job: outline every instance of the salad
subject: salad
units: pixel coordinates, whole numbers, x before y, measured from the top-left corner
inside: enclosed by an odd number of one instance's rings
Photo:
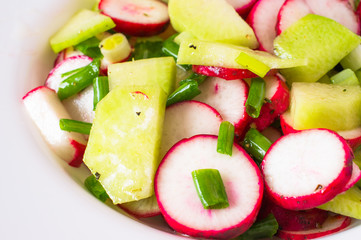
[[[84,9],[75,14],[50,40],[51,47],[58,56],[43,86],[30,90],[23,98],[23,103],[51,149],[72,167],[88,166],[90,173],[84,184],[94,196],[104,202],[116,204],[126,212],[138,218],[146,218],[161,215],[169,226],[178,233],[200,238],[233,239],[251,239],[277,237],[288,239],[316,238],[343,230],[349,226],[353,219],[360,219],[361,190],[357,184],[361,178],[360,163],[361,144],[360,29],[359,11],[355,9],[355,2],[341,1],[266,0],[227,1],[223,0],[171,0],[167,3],[154,0],[100,0],[93,10]]]

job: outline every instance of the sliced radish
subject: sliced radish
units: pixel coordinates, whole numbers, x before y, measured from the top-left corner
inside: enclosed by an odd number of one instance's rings
[[[348,0],[287,0],[284,4],[279,12],[278,18],[277,31],[278,35],[298,20],[306,15],[311,13],[327,17],[336,21],[343,25],[358,35],[360,32],[360,21]]]
[[[326,129],[311,129],[285,135],[275,142],[267,152],[262,163],[262,168],[265,180],[265,187],[268,194],[275,203],[287,209],[294,210],[303,210],[313,208],[325,203],[333,198],[342,191],[347,183],[351,179],[353,154],[351,149],[343,138],[336,133]]]
[[[204,103],[196,101],[184,101],[172,105],[167,108],[165,114],[162,139],[160,153],[161,159],[174,144],[183,139],[191,137],[195,135],[204,134],[218,135],[219,127],[222,121],[222,118],[218,112],[212,107]]]
[[[70,166],[78,167],[81,165],[86,143],[85,139],[81,134],[70,132],[62,131],[59,126],[60,119],[65,118],[69,119],[70,117],[68,113],[62,104],[55,92],[47,87],[42,86],[34,89],[27,93],[23,98],[23,102],[29,115],[40,131],[43,137],[54,153],[67,162]]]
[[[262,131],[261,134],[265,136],[267,138],[272,142],[274,142],[279,139],[282,135],[282,133],[280,131],[273,127],[268,127]]]
[[[357,147],[361,144],[361,127],[359,127],[351,130],[339,131],[336,132],[345,139],[349,145],[353,149]],[[280,116],[280,121],[283,134],[285,134],[298,132],[301,130],[294,129],[293,124],[289,110],[281,115]]]
[[[209,78],[199,86],[200,91],[201,89],[201,94],[193,99],[207,104],[213,107],[220,113],[223,118],[223,120],[231,122],[235,127],[235,131],[237,135],[242,135],[242,133],[248,124],[249,122],[249,117],[246,112],[245,104],[247,99],[248,93],[248,86],[246,82],[242,80],[238,80],[228,81],[227,80],[215,77],[211,77],[213,78]]]
[[[276,36],[276,25],[278,21],[278,13],[281,7],[286,0],[259,0],[253,7],[247,18],[247,21],[254,31],[259,43],[259,49],[266,51],[273,54],[273,41]]]
[[[138,218],[144,218],[153,217],[161,214],[155,195],[152,195],[154,196],[148,198],[136,201],[119,204],[118,206],[122,209],[129,214]]]
[[[348,190],[356,184],[361,178],[361,171],[357,164],[353,162],[352,170],[352,174],[350,179],[344,188],[343,191],[344,192]]]
[[[167,223],[176,231],[192,236],[206,238],[229,239],[242,233],[248,229],[253,223],[260,208],[263,191],[263,183],[260,172],[257,166],[245,151],[239,146],[234,143],[232,156],[217,153],[217,137],[208,135],[198,135],[191,138],[183,140],[174,145],[163,159],[156,174],[155,181],[155,191],[160,209]],[[208,169],[206,168],[216,169],[220,172],[228,198],[229,203],[229,207],[222,209],[204,209],[194,185],[191,172],[198,169]]]
[[[266,101],[263,105],[261,109],[260,116],[254,120],[254,124],[255,123],[258,130],[261,131],[268,127],[279,115],[283,113],[288,109],[290,101],[290,95],[289,90],[285,82],[279,74],[274,76],[264,78],[266,85],[266,90],[265,97]]]
[[[89,57],[84,55],[76,55],[78,56],[74,56],[67,58],[66,58],[54,67],[50,72],[46,80],[45,85],[47,87],[56,91],[57,93],[60,83],[67,77],[64,77],[60,76],[64,73],[83,67],[91,63],[92,61],[93,60]]]
[[[246,16],[249,12],[252,7],[257,1],[258,0],[225,0],[231,5],[232,5],[239,15],[244,16]]]
[[[289,231],[279,230],[278,235],[279,238],[284,239],[302,240],[307,239],[313,239],[329,235],[340,231],[343,230],[348,227],[351,223],[351,218],[339,215],[335,215],[337,216],[331,216],[326,220],[322,226],[322,227],[310,230],[302,231]]]
[[[102,14],[106,15],[112,18],[112,19],[116,25],[115,30],[125,34],[136,36],[148,36],[155,35],[165,30],[169,21],[168,10],[167,5],[159,1],[153,0],[100,0],[98,7]]]
[[[93,86],[89,86],[77,94],[73,96],[62,101],[62,102],[69,113],[72,119],[85,122],[89,122],[92,123],[94,118],[95,113],[93,109],[93,99],[94,95]]]
[[[232,80],[248,78],[252,78],[257,77],[257,75],[250,71],[246,69],[240,69],[230,68],[211,66],[193,65],[192,68],[193,71],[199,74],[209,76],[222,78],[228,80]],[[276,74],[278,70],[274,69],[271,69],[267,75],[267,76],[271,76]]]

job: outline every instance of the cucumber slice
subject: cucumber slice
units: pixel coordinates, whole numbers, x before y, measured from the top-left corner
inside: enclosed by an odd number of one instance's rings
[[[309,14],[298,21],[279,35],[274,42],[274,50],[276,55],[285,59],[308,59],[308,64],[304,66],[281,70],[281,72],[288,82],[314,82],[318,80],[330,70],[347,55],[361,43],[360,37],[355,34],[340,24],[330,19],[320,16]]]
[[[281,68],[287,68],[305,65],[306,61],[299,59],[282,59],[266,52],[262,51],[257,51],[247,48],[239,46],[229,44],[209,42],[199,40],[191,39],[185,39],[181,42],[180,46],[177,63],[180,64],[188,64],[197,65],[214,66],[230,68],[235,68],[242,69],[246,68],[236,62],[236,58],[242,53],[244,53],[253,58],[267,65],[268,67],[276,69]]]
[[[154,58],[138,60],[136,61],[119,63],[110,65],[108,68],[109,86],[110,90],[115,88],[116,86],[120,85],[124,86],[129,85],[152,85],[156,84],[160,86],[167,95],[173,92],[175,87],[175,83],[176,65],[173,57],[161,57],[159,58]]]
[[[167,97],[161,88],[157,86],[123,86],[114,89],[104,98],[98,104],[96,109],[95,116],[88,143],[83,160],[94,175],[99,177],[99,181],[115,204],[138,200],[149,197],[153,195],[153,181],[156,170],[159,163],[159,151],[165,107]]]
[[[50,40],[50,44],[54,52],[57,53],[66,48],[77,44],[81,42],[102,32],[109,30],[115,26],[114,22],[108,17],[97,12],[92,11],[84,9],[76,13],[59,31],[52,36]]]
[[[168,4],[168,8],[171,22],[174,29],[180,32],[186,31],[195,36],[197,39],[228,43],[249,47],[254,49],[258,47],[258,43],[252,28],[242,19],[231,5],[224,0],[170,0]]]
[[[314,83],[293,83],[292,85],[290,106],[291,116],[293,120],[293,127],[298,130],[314,128],[325,128],[337,131],[348,130],[359,127],[361,124],[361,90],[360,86],[343,86],[330,84]]]

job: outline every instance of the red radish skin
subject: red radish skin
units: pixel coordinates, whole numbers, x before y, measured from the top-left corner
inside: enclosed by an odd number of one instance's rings
[[[247,21],[254,31],[256,36],[259,43],[259,49],[273,54],[273,42],[277,34],[276,31],[276,27],[278,20],[278,13],[283,4],[284,4],[285,0],[259,0],[253,7],[248,16]]]
[[[257,1],[258,0],[225,0],[231,5],[232,5],[239,15],[243,16],[243,17],[247,16],[249,12],[253,6]]]
[[[46,80],[45,85],[47,87],[56,91],[57,93],[59,86],[59,84],[67,77],[62,77],[61,75],[72,70],[83,67],[91,63],[92,61],[93,60],[89,57],[84,55],[76,55],[78,56],[74,56],[67,58],[66,58],[54,67],[50,72]]]
[[[350,130],[340,131],[336,132],[344,138],[352,149],[354,149],[358,147],[361,143],[361,127]],[[301,131],[301,130],[294,129],[292,125],[292,122],[289,110],[281,115],[280,116],[280,122],[283,134],[293,133]]]
[[[112,19],[116,25],[115,30],[120,32],[126,34],[134,36],[150,36],[158,34],[162,32],[166,29],[169,22],[168,10],[167,5],[159,1],[151,0],[100,0],[98,7],[101,13],[112,18]]]
[[[86,143],[84,137],[78,133],[62,131],[59,127],[59,120],[63,118],[69,119],[70,117],[68,113],[60,101],[55,91],[44,86],[40,86],[28,92],[23,98],[24,105],[29,115],[40,131],[44,139],[56,155],[67,162],[70,166],[77,167],[81,165]]]
[[[274,122],[274,121],[279,115],[283,113],[288,109],[290,101],[290,95],[289,90],[286,84],[281,75],[280,74],[270,77],[266,77],[264,78],[266,85],[266,89],[265,98],[271,101],[264,103],[261,109],[260,116],[252,121],[255,123],[256,127],[259,131],[262,131]]]
[[[242,135],[250,120],[250,118],[246,112],[245,104],[247,99],[249,87],[245,81],[239,79],[237,80],[229,81],[219,78],[213,77],[209,78],[199,86],[200,91],[201,89],[201,94],[195,97],[194,100],[206,103],[216,109],[222,116],[223,120],[231,122],[235,127],[235,131],[236,135]]]
[[[174,144],[183,139],[191,137],[195,135],[203,134],[218,135],[219,127],[223,119],[222,118],[219,112],[212,107],[204,103],[192,100],[190,101],[185,101],[174,104],[166,108],[164,120],[162,137],[160,151],[160,157],[163,158],[167,152]]]
[[[261,204],[263,192],[263,183],[260,171],[255,163],[243,149],[238,145],[234,143],[232,157],[217,153],[216,149],[217,141],[217,136],[205,135],[198,135],[188,139],[184,139],[173,146],[163,159],[156,173],[155,180],[155,192],[161,212],[167,222],[175,231],[195,237],[207,238],[228,239],[235,237],[243,233],[252,225],[256,218]],[[230,206],[224,209],[204,209],[199,199],[192,178],[191,171],[203,168],[209,168],[218,169],[224,182]]]
[[[282,137],[273,144],[267,152],[261,165],[265,181],[265,188],[271,200],[284,208],[292,210],[304,210],[316,207],[330,200],[343,191],[344,187],[351,178],[353,153],[345,140],[335,132],[325,129],[311,129],[302,131],[295,133],[291,133]]]
[[[357,34],[361,33],[360,32],[360,21],[356,13],[351,5],[348,0],[286,0],[279,13],[278,17],[277,32],[279,34],[286,29],[295,22],[306,15],[311,13],[319,15],[330,18],[338,22]]]
[[[342,192],[344,192],[348,190],[356,184],[361,178],[361,171],[357,164],[356,165],[353,161],[352,174],[350,179],[344,188]]]
[[[337,216],[330,216],[324,223],[321,228],[303,231],[289,231],[279,230],[277,236],[282,239],[288,240],[292,239],[293,240],[300,240],[313,239],[330,235],[331,234],[336,233],[343,230],[349,226],[350,226],[351,222],[352,222],[351,218],[339,215],[335,215]]]
[[[153,196],[148,198],[136,201],[121,204],[117,205],[123,210],[129,214],[137,218],[147,218],[157,216],[161,214],[157,201],[155,196]]]
[[[242,69],[228,68],[212,66],[194,65],[193,64],[192,69],[195,73],[196,73],[208,76],[222,78],[228,80],[234,80],[248,78],[253,78],[257,77],[257,75],[250,71],[246,69]],[[266,76],[272,76],[276,74],[278,70],[274,69],[271,69],[267,74]]]

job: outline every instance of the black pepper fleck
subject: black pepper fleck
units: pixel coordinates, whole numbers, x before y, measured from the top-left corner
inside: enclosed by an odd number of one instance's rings
[[[100,176],[100,175],[97,171],[95,174],[96,179],[99,180]]]
[[[140,116],[141,112],[136,112],[137,115]]]
[[[197,49],[197,46],[196,46],[192,44],[188,47],[190,48]]]

